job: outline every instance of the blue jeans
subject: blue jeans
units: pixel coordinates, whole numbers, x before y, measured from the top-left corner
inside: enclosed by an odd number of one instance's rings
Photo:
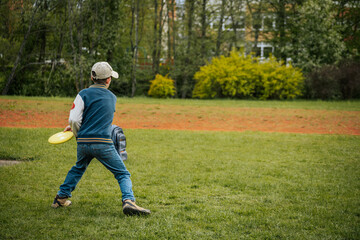
[[[77,149],[77,160],[76,165],[73,166],[68,173],[64,182],[60,187],[60,191],[57,193],[61,197],[71,197],[71,193],[75,188],[93,158],[97,159],[109,170],[113,173],[119,184],[122,194],[122,200],[130,199],[135,201],[132,189],[132,183],[130,179],[130,174],[126,168],[120,156],[113,145],[105,144],[78,144]]]

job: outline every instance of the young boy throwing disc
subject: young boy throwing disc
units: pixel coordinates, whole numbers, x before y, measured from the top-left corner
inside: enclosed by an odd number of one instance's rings
[[[123,210],[124,214],[129,215],[149,215],[151,211],[140,207],[135,204],[135,198],[132,189],[132,183],[130,179],[130,175],[116,149],[110,136],[111,132],[111,126],[115,112],[116,96],[108,90],[112,77],[118,78],[118,75],[107,62],[98,62],[93,65],[91,72],[91,78],[94,83],[90,87],[79,92],[73,103],[69,118],[69,124],[64,131],[72,131],[77,139],[77,162],[69,171],[63,184],[61,185],[52,205],[53,208],[64,207],[71,205],[70,197],[72,192],[75,188],[93,158],[97,159],[109,170],[113,173],[120,186],[122,194]]]

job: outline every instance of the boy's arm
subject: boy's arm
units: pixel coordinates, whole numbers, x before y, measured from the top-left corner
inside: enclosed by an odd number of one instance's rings
[[[79,130],[81,126],[83,116],[84,106],[84,102],[80,95],[78,94],[75,99],[73,103],[72,110],[71,108],[69,119],[69,124],[75,136],[76,137],[77,137],[77,133]]]

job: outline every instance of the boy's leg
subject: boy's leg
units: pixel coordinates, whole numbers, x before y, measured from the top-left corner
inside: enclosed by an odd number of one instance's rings
[[[86,169],[93,158],[89,151],[89,145],[85,144],[79,144],[77,147],[77,160],[76,165],[73,166],[68,173],[64,182],[60,187],[60,191],[56,194],[61,198],[66,197],[71,197],[71,193],[75,188],[77,184],[80,180]]]
[[[94,151],[94,155],[106,168],[112,172],[119,183],[122,194],[123,210],[124,214],[129,215],[148,215],[151,213],[150,210],[140,207],[136,205],[135,200],[132,189],[132,184],[130,178],[130,174],[127,170],[120,156],[113,145],[101,144],[93,144]]]
[[[104,144],[92,144],[93,152],[94,156],[109,170],[113,173],[119,184],[122,194],[122,201],[127,199],[135,201],[135,198],[132,189],[132,183],[130,179],[130,174],[127,169],[120,156],[115,149],[114,145]]]

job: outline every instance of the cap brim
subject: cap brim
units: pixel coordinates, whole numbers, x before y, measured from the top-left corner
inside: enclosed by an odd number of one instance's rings
[[[118,78],[119,76],[117,72],[116,71],[112,71],[112,75],[111,76],[115,78]]]

